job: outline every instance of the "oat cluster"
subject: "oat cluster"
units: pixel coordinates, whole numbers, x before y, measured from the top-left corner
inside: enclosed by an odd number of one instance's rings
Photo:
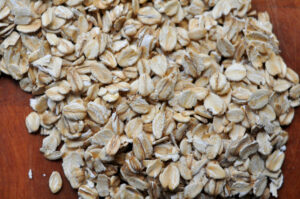
[[[272,24],[267,13],[257,13],[251,10],[251,0],[131,0],[55,0],[51,1],[1,0],[0,5],[0,36],[1,72],[19,81],[20,87],[25,91],[33,94],[30,104],[33,110],[26,118],[26,125],[29,133],[39,132],[45,137],[40,150],[48,160],[61,160],[64,173],[73,189],[78,189],[79,199],[96,199],[100,197],[108,199],[183,199],[196,198],[207,199],[219,196],[224,198],[241,197],[253,197],[268,198],[272,195],[277,197],[277,190],[282,186],[283,180],[281,169],[285,156],[285,146],[289,135],[282,127],[290,124],[294,116],[294,108],[300,105],[300,88],[298,75],[285,64],[279,53],[279,43],[272,31]],[[62,182],[59,173],[54,172],[49,179],[49,187],[55,194],[60,190]]]

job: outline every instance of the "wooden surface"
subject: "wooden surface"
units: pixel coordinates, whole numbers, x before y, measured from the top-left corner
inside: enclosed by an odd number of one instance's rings
[[[77,193],[70,186],[63,175],[63,188],[60,193],[56,195],[52,195],[48,188],[48,179],[51,171],[56,170],[62,174],[61,162],[51,162],[45,159],[39,151],[42,141],[42,137],[38,135],[31,135],[27,133],[24,121],[26,116],[31,110],[29,106],[30,95],[21,91],[17,83],[9,78],[1,76],[0,79],[0,199],[73,199],[77,198]],[[300,0],[253,0],[253,5],[255,9],[262,11],[267,10],[271,17],[275,32],[280,42],[280,47],[282,51],[282,55],[288,66],[295,69],[300,75]],[[300,196],[300,131],[300,107],[296,111],[295,118],[291,126],[287,129],[290,137],[287,147],[286,158],[283,168],[284,178],[284,185],[279,192],[279,198],[298,199]],[[28,180],[28,174],[30,168],[33,172],[33,180]],[[46,178],[41,175],[46,173]]]

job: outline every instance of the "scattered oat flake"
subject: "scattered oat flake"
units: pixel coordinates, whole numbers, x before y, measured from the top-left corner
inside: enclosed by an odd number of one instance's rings
[[[33,179],[33,173],[31,169],[29,169],[28,173],[28,177],[30,180]]]

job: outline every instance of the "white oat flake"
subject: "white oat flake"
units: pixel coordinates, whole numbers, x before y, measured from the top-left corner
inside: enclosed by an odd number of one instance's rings
[[[33,173],[31,169],[29,169],[28,173],[28,177],[30,180],[33,179]]]

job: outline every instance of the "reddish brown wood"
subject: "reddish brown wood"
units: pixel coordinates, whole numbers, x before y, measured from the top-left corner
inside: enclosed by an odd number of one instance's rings
[[[42,141],[42,136],[29,134],[26,129],[24,120],[27,114],[31,112],[31,108],[29,106],[29,100],[31,95],[21,91],[17,82],[7,77],[1,77],[0,80],[0,199],[17,199],[21,198],[28,199],[54,199],[77,198],[77,193],[73,191],[63,174],[61,166],[61,162],[52,162],[45,159],[39,151]],[[48,187],[48,180],[53,170],[57,170],[62,174],[63,180],[63,188],[60,193],[55,196],[51,193]],[[29,169],[32,169],[33,174],[33,178],[31,181],[28,177],[28,173]],[[46,177],[41,176],[45,173]]]
[[[16,199],[20,198],[29,199],[67,199],[77,198],[76,192],[72,190],[65,177],[63,177],[64,184],[61,192],[55,196],[51,194],[48,188],[48,180],[49,176],[53,170],[58,170],[62,175],[61,162],[51,162],[45,159],[39,151],[42,140],[42,136],[28,134],[24,122],[26,116],[31,110],[29,106],[29,101],[30,95],[21,91],[17,83],[7,77],[0,77],[0,199]],[[298,54],[300,51],[300,0],[253,0],[253,7],[260,11],[268,11],[274,26],[274,31],[279,39],[283,57],[288,66],[296,70],[300,75],[300,57]],[[279,193],[279,198],[298,199],[300,195],[300,135],[298,132],[300,128],[300,111],[298,107],[296,111],[295,119],[292,124],[288,129],[290,137],[287,147],[286,159],[283,167],[283,171],[285,178],[283,187]],[[31,168],[33,172],[33,180],[28,180],[28,170]],[[41,176],[44,172],[47,176],[45,177]]]

